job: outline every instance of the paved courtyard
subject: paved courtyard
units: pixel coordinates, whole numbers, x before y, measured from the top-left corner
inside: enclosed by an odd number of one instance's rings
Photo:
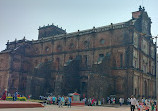
[[[72,106],[71,108],[67,108],[65,105],[63,108],[58,108],[58,106],[56,105],[48,105],[43,108],[14,108],[4,109],[0,109],[0,111],[130,111],[130,108],[128,106],[116,107],[109,107],[95,106],[80,106],[82,107],[76,106]]]

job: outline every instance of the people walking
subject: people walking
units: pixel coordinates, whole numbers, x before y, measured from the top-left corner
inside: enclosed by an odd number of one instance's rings
[[[131,97],[131,111],[134,111],[135,110],[135,106],[137,102],[133,95]]]
[[[65,104],[65,100],[64,96],[62,96],[61,101],[61,106],[62,108]]]
[[[58,96],[58,104],[59,108],[60,108],[62,104],[61,102],[61,98],[62,97]]]
[[[95,99],[93,97],[91,105],[94,106],[94,103]]]
[[[122,98],[119,99],[120,106],[122,106]]]
[[[154,111],[155,105],[153,99],[151,102],[151,111]]]
[[[0,100],[6,100],[7,93],[7,89],[6,88],[3,94],[2,98],[0,98]]]
[[[109,99],[111,98],[107,97],[107,102],[109,105]]]
[[[115,98],[113,98],[113,104],[115,104]]]
[[[14,94],[14,101],[18,100],[17,99],[18,92],[16,91]]]
[[[130,105],[130,98],[127,98],[127,105]]]
[[[90,97],[88,100],[88,106],[89,106],[93,105],[90,103],[92,103],[92,99]]]
[[[55,104],[56,98],[54,95],[52,98],[53,104]]]
[[[143,111],[144,106],[142,101],[140,100],[139,99],[137,107],[138,111]]]
[[[71,101],[72,101],[70,96],[69,98],[68,96],[68,107],[72,108],[71,107]]]
[[[83,100],[83,101],[85,104],[86,106],[86,100],[87,102],[86,96]]]
[[[106,99],[102,98],[102,103],[105,104],[105,100]]]

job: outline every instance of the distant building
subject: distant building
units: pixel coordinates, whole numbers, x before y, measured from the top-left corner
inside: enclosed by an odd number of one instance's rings
[[[16,90],[25,95],[33,94],[31,95],[36,98],[40,95],[45,95],[49,93],[52,93],[56,95],[67,95],[68,93],[77,92],[83,96],[100,98],[112,95],[116,95],[116,97],[130,97],[132,94],[138,97],[156,98],[156,66],[155,68],[156,60],[156,46],[151,38],[151,20],[144,8],[140,7],[138,11],[132,13],[132,19],[126,22],[116,24],[112,24],[106,26],[79,31],[72,33],[66,33],[66,31],[54,25],[50,25],[39,28],[39,33],[38,40],[29,41],[24,39],[6,43],[7,48],[0,53],[0,94],[6,87],[11,94]]]

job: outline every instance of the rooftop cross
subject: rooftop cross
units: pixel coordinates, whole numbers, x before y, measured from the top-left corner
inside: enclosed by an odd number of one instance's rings
[[[139,11],[143,10],[142,9],[141,4],[139,7]]]

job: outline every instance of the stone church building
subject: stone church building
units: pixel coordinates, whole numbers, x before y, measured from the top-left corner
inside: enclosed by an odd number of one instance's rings
[[[16,40],[12,42],[7,41],[6,49],[0,52],[0,95],[6,88],[11,93],[17,91],[26,96],[31,94],[33,98],[37,98],[41,95],[46,95],[49,93],[56,95],[67,95],[68,93],[77,92],[81,94],[81,96],[100,98],[115,95],[117,98],[122,97],[130,97],[133,93],[138,99],[139,97],[156,98],[156,65],[155,67],[156,59],[156,46],[151,37],[151,20],[144,8],[140,7],[138,11],[132,13],[132,18],[125,22],[99,27],[94,27],[91,29],[69,33],[55,25],[50,25],[38,28],[39,31],[38,40],[29,41],[24,38],[21,40]]]

